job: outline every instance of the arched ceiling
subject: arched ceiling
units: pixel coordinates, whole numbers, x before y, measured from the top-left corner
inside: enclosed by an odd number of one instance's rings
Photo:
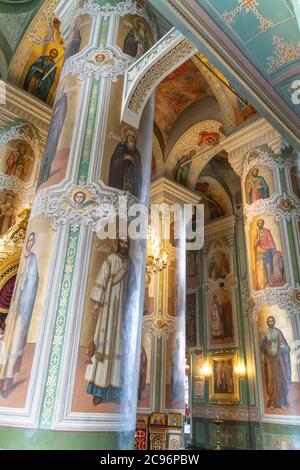
[[[165,0],[161,3],[161,12],[215,64],[239,92],[247,98],[274,126],[283,135],[295,146],[299,149],[300,127],[300,100],[293,100],[296,85],[294,80],[299,80],[300,64],[300,49],[299,30],[291,0],[175,0]],[[157,5],[157,0],[149,0],[152,4]]]

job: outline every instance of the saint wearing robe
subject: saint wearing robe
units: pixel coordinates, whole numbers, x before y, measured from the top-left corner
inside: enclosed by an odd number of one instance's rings
[[[58,55],[57,49],[51,49],[48,56],[40,56],[30,67],[25,78],[23,89],[27,91],[43,101],[46,102],[50,91],[52,86],[55,79],[56,73],[55,60]]]
[[[26,251],[24,259],[24,265],[20,268],[13,295],[10,311],[7,317],[7,321],[4,339],[1,344],[0,349],[0,389],[3,397],[6,398],[12,389],[14,377],[20,370],[24,350],[26,343],[37,292],[39,283],[39,276],[36,256],[32,251],[35,241],[35,233],[31,233],[28,238],[26,244]]]
[[[261,176],[259,176],[259,170],[256,168],[254,168],[251,173],[251,176],[248,180],[246,184],[248,196],[248,200],[250,204],[262,199],[266,199],[270,197],[270,193],[268,184],[267,184],[265,179]]]
[[[86,379],[89,383],[87,393],[93,396],[93,404],[97,407],[103,400],[120,402],[122,395],[123,375],[125,367],[123,362],[127,359],[125,350],[128,346],[128,331],[131,325],[131,314],[134,308],[136,287],[136,278],[133,263],[129,255],[129,240],[119,239],[117,251],[107,257],[98,272],[90,297],[93,302],[92,310],[99,313],[94,335],[93,346],[89,348],[90,362],[86,371]]]
[[[276,322],[274,316],[267,317],[267,327],[264,333],[261,345],[264,366],[266,389],[268,397],[267,407],[272,410],[276,408],[286,409],[288,406],[288,395],[291,384],[291,371],[290,348],[282,332],[274,326]]]
[[[224,338],[233,338],[234,334],[233,329],[232,306],[231,300],[230,300],[228,292],[224,292],[223,297],[221,308],[222,310],[222,316],[223,332]]]
[[[0,206],[0,236],[5,234],[15,223],[15,216],[16,210],[14,206],[14,196],[10,194],[7,194],[5,202]]]
[[[18,177],[22,182],[29,173],[29,160],[34,158],[28,155],[28,148],[25,142],[19,142],[17,145],[16,150],[10,154],[6,161],[7,171],[6,169],[6,174],[10,176],[14,176]]]
[[[273,287],[274,263],[274,256],[276,251],[276,247],[271,231],[263,227],[265,223],[263,219],[259,219],[257,223],[257,228],[254,246],[255,255],[256,263],[256,286],[257,290],[261,290],[267,287]]]
[[[142,398],[143,391],[146,390],[147,382],[146,383],[147,377],[147,362],[148,362],[146,353],[144,348],[143,345],[141,349],[140,362],[139,378],[138,393],[138,400],[140,401]]]
[[[148,38],[146,25],[142,21],[138,21],[138,23],[127,35],[124,41],[123,50],[124,53],[132,57],[137,59],[143,56],[151,46]]]
[[[75,24],[72,32],[66,46],[64,57],[64,62],[66,62],[68,58],[72,57],[80,51],[81,43],[81,39],[82,41],[80,30],[78,29],[76,24]]]
[[[140,199],[141,193],[142,182],[141,167],[141,156],[137,146],[137,138],[136,133],[132,130],[128,128],[125,142],[119,143],[112,156],[110,164],[109,179],[109,186],[129,192]]]
[[[211,334],[212,338],[217,339],[223,339],[224,337],[222,318],[222,309],[217,297],[217,295],[214,295],[211,307]]]
[[[61,96],[56,100],[54,105],[53,112],[50,125],[50,128],[44,154],[41,170],[39,182],[39,186],[48,180],[51,175],[51,166],[55,157],[57,150],[60,137],[65,120],[66,115],[67,111],[67,94],[64,92],[62,92]]]

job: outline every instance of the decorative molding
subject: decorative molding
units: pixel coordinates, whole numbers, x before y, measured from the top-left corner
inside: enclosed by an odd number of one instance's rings
[[[17,177],[0,174],[0,192],[5,190],[9,191],[13,191],[25,205],[32,205],[36,192],[33,186],[28,187],[21,181]]]
[[[75,75],[82,81],[92,77],[99,81],[102,78],[109,78],[114,82],[118,81],[118,76],[124,74],[132,61],[132,59],[121,53],[114,47],[111,46],[105,49],[89,50],[84,52],[84,56],[78,54],[69,58],[64,65],[61,75],[61,80],[69,74]],[[103,55],[105,58],[102,63],[97,63],[95,57]]]
[[[150,199],[151,203],[156,204],[162,204],[164,203],[172,205],[173,204],[199,204],[201,199],[201,195],[192,191],[177,183],[163,176],[153,181],[150,186]]]
[[[73,19],[74,21],[79,15],[99,16],[103,17],[120,16],[132,15],[136,14],[144,18],[151,28],[156,41],[157,35],[157,28],[155,20],[152,18],[142,5],[142,3],[137,1],[131,0],[120,1],[117,3],[111,4],[108,2],[104,5],[100,5],[96,3],[92,0],[87,0],[83,5],[76,9]]]
[[[300,293],[299,289],[292,287],[284,289],[280,289],[268,288],[263,291],[255,293],[252,293],[252,299],[253,303],[252,310],[252,321],[255,322],[258,320],[259,314],[265,306],[272,306],[277,305],[282,309],[286,310],[290,317],[299,316],[300,310],[300,301],[297,300],[296,294]]]
[[[228,160],[234,170],[238,176],[242,175],[244,166],[245,156],[249,151],[266,144],[270,144],[275,151],[280,151],[282,138],[278,132],[263,118],[260,118],[242,128],[222,142],[224,150],[226,150],[228,154]]]
[[[144,317],[143,324],[143,333],[150,337],[159,338],[163,337],[167,339],[175,332],[177,331],[178,327],[178,322],[177,318],[155,316],[151,318]]]
[[[44,148],[47,137],[52,113],[52,109],[47,105],[26,92],[7,82],[5,82],[6,100],[5,105],[1,105],[1,126],[9,125],[17,121],[23,121],[31,124],[37,129],[41,140],[41,147]]]
[[[246,276],[241,280],[240,284],[240,288],[242,300],[242,308],[243,316],[248,318],[251,314],[252,309],[253,305],[253,302],[251,298],[251,294],[249,286],[249,281],[247,276]]]
[[[121,118],[125,122],[137,128],[138,128],[142,113],[150,95],[154,91],[156,86],[170,73],[197,52],[196,48],[177,30],[174,28],[159,41],[137,61],[128,70],[125,76]]]
[[[287,197],[285,194],[282,196],[275,194],[272,198],[259,200],[251,205],[245,205],[244,210],[244,214],[248,221],[252,220],[255,216],[262,215],[266,215],[273,216],[277,221],[284,220],[290,221],[295,218],[300,220],[300,200],[294,196]]]
[[[71,232],[76,232],[82,225],[92,227],[93,231],[97,231],[98,223],[104,219],[115,216],[120,207],[120,199],[125,203],[124,207],[128,207],[138,201],[131,194],[116,190],[107,189],[102,183],[97,183],[76,185],[69,183],[65,189],[59,191],[43,189],[38,192],[32,208],[31,219],[35,218],[42,215],[53,220],[51,227],[55,232],[62,226],[69,225]],[[90,197],[90,204],[86,204],[83,208],[79,207],[73,202],[72,195],[77,191],[82,191]]]
[[[281,36],[273,35],[273,44],[275,47],[274,56],[268,57],[267,62],[269,66],[269,72],[273,72],[285,65],[300,58],[300,42],[296,45],[280,37]]]
[[[193,404],[193,418],[199,418],[210,419],[208,420],[214,419],[217,415],[221,416],[223,420],[244,421],[258,422],[260,419],[259,409],[255,407],[231,406],[227,406],[213,405],[205,403],[207,404]]]
[[[31,147],[34,152],[36,158],[40,157],[41,150],[40,139],[38,134],[36,130],[31,126],[27,123],[19,121],[17,124],[10,126],[6,129],[0,130],[0,145],[7,144],[11,141],[18,139],[26,141]],[[30,133],[34,135],[30,138]]]
[[[277,168],[282,169],[291,169],[295,164],[294,152],[287,148],[283,150],[283,154],[271,156],[266,150],[259,148],[255,148],[249,152],[244,156],[245,160],[244,166],[242,174],[242,180],[244,183],[250,170],[254,167],[258,165],[264,165],[268,167],[273,169]]]

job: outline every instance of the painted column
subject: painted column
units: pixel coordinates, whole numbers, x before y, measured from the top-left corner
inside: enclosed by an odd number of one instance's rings
[[[10,330],[5,337],[0,367],[0,379],[6,405],[0,409],[1,423],[20,428],[10,432],[9,437],[0,440],[3,447],[25,448],[98,449],[129,448],[133,446],[136,413],[138,368],[145,264],[145,240],[120,240],[116,226],[110,239],[101,239],[99,233],[101,223],[118,220],[116,213],[125,202],[129,208],[139,201],[145,209],[148,201],[153,125],[153,104],[151,98],[142,117],[139,131],[120,122],[123,75],[130,64],[144,53],[155,41],[155,26],[151,17],[139,1],[80,1],[75,12],[64,12],[63,3],[57,7],[57,15],[62,23],[62,31],[67,34],[65,60],[58,87],[39,182],[39,188],[33,207],[22,264],[14,293],[15,303],[9,312]],[[17,406],[15,412],[11,414],[11,406]]]
[[[0,272],[0,336],[2,340],[6,326],[6,319],[14,287],[22,245],[19,238],[24,239],[23,235],[16,240],[15,235],[22,224],[28,220],[28,213],[34,200],[44,144],[42,137],[38,129],[32,123],[30,113],[27,108],[29,103],[35,100],[24,97],[20,91],[15,91],[12,86],[2,83],[5,90],[5,101],[1,109],[0,148],[0,257],[1,261]],[[38,106],[37,113],[46,117],[47,111],[44,106]]]
[[[300,409],[298,400],[300,383],[296,344],[300,336],[299,322],[300,298],[299,273],[299,223],[300,211],[298,187],[298,181],[295,175],[296,156],[291,147],[279,146],[270,141],[268,145],[253,146],[245,156],[242,177],[244,204],[245,227],[252,310],[255,334],[256,370],[256,379],[260,401],[259,405],[261,415],[271,423],[280,425],[280,433],[286,433],[285,423],[299,424]],[[278,436],[278,428],[270,425],[275,439],[269,445],[276,448]]]
[[[185,300],[186,296],[185,279],[186,264],[185,237],[184,226],[179,240],[173,238],[171,225],[171,238],[162,241],[164,251],[168,254],[167,268],[151,276],[145,294],[145,302],[142,343],[144,356],[141,356],[140,398],[138,404],[138,413],[151,414],[149,426],[150,431],[148,446],[153,449],[178,449],[182,447],[182,438],[184,407],[185,359],[185,346],[186,342],[185,325]],[[190,191],[163,177],[151,183],[150,196],[151,204],[166,205],[172,209],[176,205],[183,208],[184,204],[195,204],[199,202],[199,197]],[[142,386],[142,378],[144,378],[144,386]],[[173,221],[173,227],[177,223]],[[160,227],[161,232],[164,227]]]

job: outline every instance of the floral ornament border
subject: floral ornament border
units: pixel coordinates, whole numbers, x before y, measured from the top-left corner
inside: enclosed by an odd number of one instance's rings
[[[116,4],[110,4],[108,0],[105,5],[101,5],[97,4],[92,0],[87,0],[84,5],[76,9],[74,16],[74,20],[81,15],[97,16],[108,17],[116,15],[117,16],[125,16],[131,14],[136,14],[144,18],[147,22],[151,28],[155,41],[157,40],[158,36],[157,28],[155,20],[151,17],[145,9],[138,5],[142,2],[137,2],[130,0],[121,1]]]
[[[97,231],[98,223],[104,219],[115,216],[116,212],[119,213],[119,208],[120,198],[124,198],[128,207],[135,203],[140,203],[136,198],[129,193],[116,190],[115,191],[109,190],[103,185],[99,183],[93,183],[89,185],[81,184],[69,184],[65,190],[55,192],[44,189],[38,193],[33,205],[31,215],[31,220],[41,215],[52,219],[51,229],[57,231],[61,226],[69,225],[71,232],[76,232],[82,226],[91,226],[93,231]],[[87,209],[76,209],[66,204],[66,201],[76,189],[88,192],[91,195],[94,205]]]
[[[114,82],[118,81],[118,76],[125,74],[126,71],[132,62],[132,59],[119,53],[119,51],[111,46],[105,49],[93,49],[85,52],[83,58],[80,54],[69,58],[63,68],[61,75],[61,80],[69,74],[77,75],[80,81],[84,81],[88,78],[92,77],[99,81],[102,78],[109,78]],[[96,54],[106,54],[110,60],[114,61],[114,65],[106,66],[106,68],[104,63],[102,66],[92,62],[92,57]]]
[[[21,199],[24,204],[31,204],[33,203],[36,192],[34,187],[30,186],[30,188],[26,187],[26,185],[15,176],[11,176],[0,174],[0,191],[6,190],[8,191],[12,191],[18,195],[19,199]]]
[[[291,286],[290,288],[284,290],[280,289],[267,288],[263,292],[254,294],[253,292],[252,297],[253,304],[251,317],[253,322],[257,321],[259,317],[259,313],[267,306],[273,306],[275,305],[287,311],[289,317],[293,317],[300,314],[300,302],[296,301],[295,294],[300,290]]]
[[[144,318],[143,323],[143,332],[151,337],[157,338],[161,338],[163,337],[167,339],[177,330],[178,323],[177,318],[163,318],[163,324],[159,325],[157,322],[158,317],[156,316],[153,318],[148,319]]]
[[[276,221],[285,220],[290,221],[293,219],[300,219],[300,201],[294,196],[280,195],[276,194],[271,197],[272,198],[259,200],[251,205],[245,205],[244,212],[247,221],[246,226],[256,215],[264,215],[273,216]],[[288,203],[290,205],[288,207],[284,207],[284,203]]]
[[[291,169],[295,164],[295,159],[293,153],[289,153],[285,156],[281,155],[272,157],[267,150],[257,149],[249,151],[245,158],[245,162],[242,175],[242,181],[245,182],[248,174],[250,170],[254,167],[258,165],[264,165],[268,167],[273,169],[277,168],[282,169]],[[256,157],[250,160],[249,161],[249,157],[251,157],[251,154]]]

